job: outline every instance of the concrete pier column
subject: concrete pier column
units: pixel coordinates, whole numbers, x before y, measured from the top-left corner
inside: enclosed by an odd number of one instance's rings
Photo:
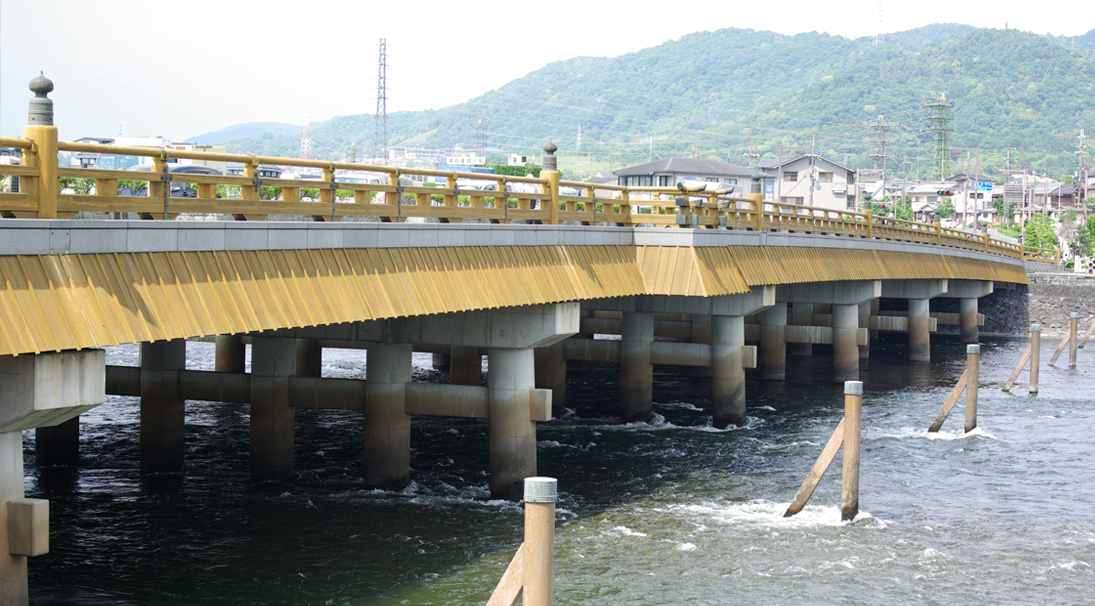
[[[531,420],[530,394],[535,382],[535,363],[533,349],[490,348],[488,352],[488,406],[490,469],[490,483],[492,496],[516,500],[522,496],[524,478],[537,475],[535,422]]]
[[[781,380],[785,379],[786,359],[785,329],[787,320],[787,302],[776,302],[773,306],[766,309],[760,313],[761,329],[758,365],[760,370],[760,378],[764,380]]]
[[[868,335],[867,344],[859,346],[859,353],[860,359],[868,359],[870,356],[870,343],[875,337],[876,331],[870,331],[870,318],[875,312],[879,301],[875,299],[870,301],[859,303],[859,327],[862,329],[868,329]]]
[[[322,376],[322,348],[318,340],[312,339],[298,339],[296,343],[296,360],[295,375],[300,376],[318,377]]]
[[[184,400],[178,397],[178,371],[185,369],[186,349],[185,339],[149,343],[141,343],[140,350],[141,384],[140,421],[140,468],[142,473],[175,472],[182,469],[184,456]]]
[[[536,374],[535,383],[536,388],[551,389],[552,393],[552,409],[558,409],[564,404],[566,396],[566,378],[567,368],[564,354],[565,344],[561,341],[552,345],[535,349],[535,370]]]
[[[448,358],[448,363],[450,375],[450,383],[458,385],[480,385],[482,381],[482,356],[478,347],[458,346],[453,345]]]
[[[252,342],[250,425],[250,471],[252,478],[263,480],[281,480],[292,476],[294,466],[295,426],[295,409],[289,405],[288,396],[289,377],[295,374],[297,355],[297,340],[288,338],[269,338],[255,337]]]
[[[246,367],[246,346],[243,342],[242,335],[218,335],[215,342],[215,371],[220,372],[243,373]]]
[[[857,333],[859,325],[859,304],[833,304],[832,315],[834,370],[834,382],[857,381],[859,377],[859,355],[857,341]]]
[[[796,302],[792,304],[791,315],[792,324],[798,326],[813,326],[814,303],[806,303]],[[798,343],[790,345],[791,354],[797,356],[811,356],[813,352],[813,348],[812,344],[806,343]]]
[[[979,330],[977,322],[978,312],[978,298],[962,298],[959,300],[960,312],[960,337],[964,343],[977,343],[979,340]]]
[[[21,499],[25,496],[24,487],[23,448],[21,431],[0,432],[0,604],[6,605],[25,606],[28,602],[27,556],[11,555],[9,547],[8,501]]]
[[[50,427],[36,427],[35,432],[35,458],[37,466],[63,465],[77,465],[79,456],[79,416],[60,424]]]
[[[723,428],[732,424],[739,425],[744,424],[746,417],[745,375],[743,366],[744,320],[743,316],[730,316],[714,315],[711,322],[711,352],[713,423],[715,427]]]
[[[626,421],[644,420],[651,414],[652,400],[653,367],[651,361],[651,354],[654,330],[653,312],[623,312],[622,323],[620,355],[620,398],[621,416]]]
[[[913,361],[931,361],[929,299],[909,298],[908,303],[908,329],[909,359]]]
[[[410,344],[391,344],[372,343],[368,345],[364,450],[364,479],[367,486],[396,489],[403,487],[409,481],[410,463],[410,434],[411,416],[405,413],[406,386],[411,380],[412,348]]]

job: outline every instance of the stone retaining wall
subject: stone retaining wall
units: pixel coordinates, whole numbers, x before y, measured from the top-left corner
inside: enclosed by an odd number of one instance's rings
[[[1063,336],[1068,328],[1070,312],[1080,313],[1080,333],[1085,332],[1095,317],[1095,276],[1073,273],[1036,273],[1030,275],[1029,300],[1029,322],[1043,324],[1043,334]]]

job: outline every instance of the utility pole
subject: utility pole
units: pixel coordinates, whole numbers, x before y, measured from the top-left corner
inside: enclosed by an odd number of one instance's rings
[[[779,154],[777,175],[776,194],[776,203],[781,203],[782,201],[783,164],[783,147],[781,143],[779,150]]]
[[[809,201],[808,205],[812,207],[814,202],[814,191],[817,183],[816,157],[815,152],[816,136],[812,136],[811,142],[810,161],[810,172],[809,193]]]
[[[750,143],[749,152],[741,154],[746,158],[749,164],[750,169],[754,169],[755,167],[756,160],[760,157],[760,153],[755,153],[753,147],[753,140],[751,139]]]
[[[1083,158],[1085,146],[1084,144],[1085,134],[1084,129],[1080,130],[1078,147],[1076,153],[1078,160],[1078,169],[1077,174],[1079,185],[1077,192],[1080,196],[1080,202],[1083,208],[1084,224],[1086,230],[1088,215],[1088,210],[1086,201],[1087,193],[1087,179],[1085,174]]]

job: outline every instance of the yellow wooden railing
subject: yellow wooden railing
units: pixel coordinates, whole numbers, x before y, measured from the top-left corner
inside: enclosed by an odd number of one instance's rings
[[[717,192],[684,193],[672,188],[633,187],[559,180],[557,171],[544,171],[537,178],[235,154],[62,142],[44,144],[61,152],[82,152],[146,157],[152,160],[151,172],[57,167],[56,157],[39,157],[40,144],[32,139],[0,138],[0,147],[22,149],[22,166],[0,166],[0,175],[19,176],[18,192],[0,193],[0,217],[72,218],[78,213],[134,213],[145,219],[175,219],[181,214],[219,214],[242,220],[261,220],[270,215],[311,217],[315,221],[335,221],[350,217],[367,217],[393,223],[420,216],[445,223],[475,220],[496,223],[559,223],[797,232],[891,240],[954,247],[1055,264],[1061,258],[1058,250],[1023,251],[1023,246],[932,224],[875,216],[871,213],[762,201],[759,193],[745,198]],[[169,163],[180,160],[239,163],[244,166],[244,176],[169,173]],[[320,171],[320,179],[275,179],[259,177],[260,164]],[[42,187],[44,173],[66,178],[95,181],[87,194]],[[381,184],[340,181],[340,171],[368,172],[383,178]],[[147,195],[118,195],[118,181],[147,182]],[[169,194],[172,180],[192,185],[197,197],[174,197]],[[488,189],[460,188],[461,178],[494,185]],[[432,188],[423,181],[428,178],[444,180]]]

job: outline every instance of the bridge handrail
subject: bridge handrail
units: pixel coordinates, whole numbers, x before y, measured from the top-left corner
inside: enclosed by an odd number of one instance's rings
[[[434,218],[441,222],[464,221],[606,224],[616,225],[801,232],[925,243],[993,253],[1033,261],[1059,263],[1060,252],[1052,249],[1024,250],[1023,246],[932,224],[875,215],[871,210],[861,212],[763,200],[759,194],[743,196],[724,191],[683,191],[669,187],[640,187],[559,180],[557,171],[545,171],[538,177],[374,165],[360,163],[89,143],[55,142],[52,147],[59,151],[139,156],[153,159],[150,172],[54,166],[51,173],[62,179],[85,179],[84,193],[55,192],[52,206],[41,202],[51,189],[40,187],[46,164],[57,159],[39,157],[39,148],[31,138],[0,138],[0,147],[22,149],[23,166],[0,166],[0,175],[20,175],[19,193],[0,193],[0,217],[40,217],[70,217],[79,212],[136,213],[143,218],[175,218],[184,213],[229,215],[237,219],[262,219],[269,215],[309,216],[316,220],[336,220],[351,216],[401,222],[411,217]],[[244,176],[169,173],[169,160],[241,163]],[[260,178],[260,164],[320,170],[320,179]],[[386,183],[364,183],[339,180],[341,170],[386,175]],[[146,182],[147,195],[119,195],[118,181]],[[172,197],[168,185],[172,180],[194,185],[195,197]],[[460,179],[494,183],[493,190],[461,186]],[[425,178],[442,178],[445,182],[426,185]]]

